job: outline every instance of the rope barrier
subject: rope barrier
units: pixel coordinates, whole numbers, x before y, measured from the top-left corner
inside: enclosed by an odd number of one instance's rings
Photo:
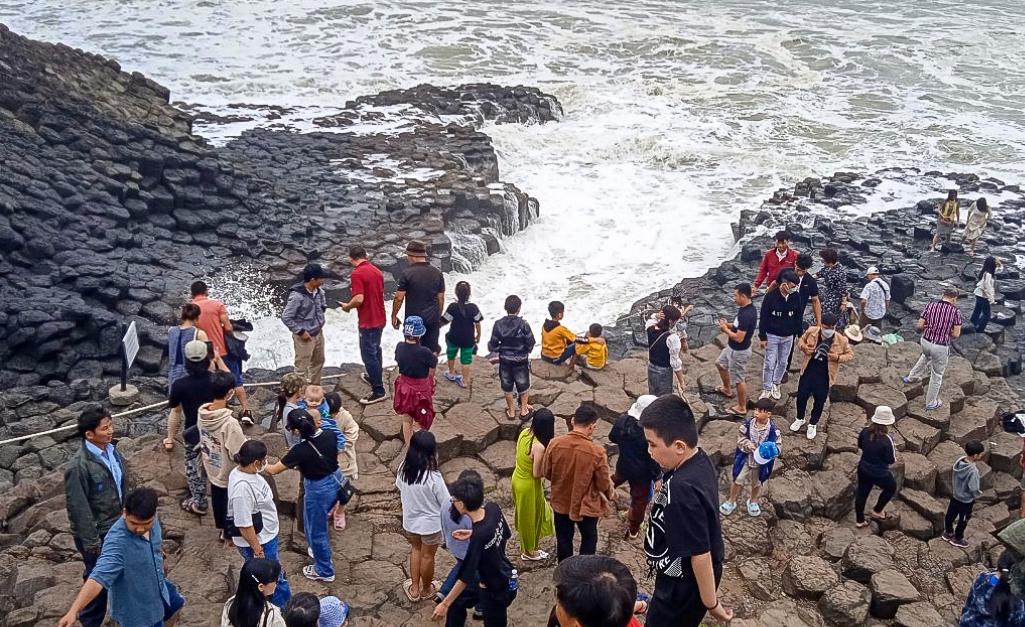
[[[77,429],[77,424],[71,424],[45,431],[17,437],[3,440],[0,440],[0,445],[3,445],[27,440],[36,437]],[[132,415],[143,412],[161,408],[167,406],[168,401],[163,401],[149,405],[117,413],[111,415],[112,418],[118,418]],[[243,387],[248,388],[277,386],[280,382],[268,382],[244,384]],[[322,376],[322,380],[342,378],[343,374]]]

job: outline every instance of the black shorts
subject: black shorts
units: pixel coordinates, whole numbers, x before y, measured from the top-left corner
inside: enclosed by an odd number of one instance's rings
[[[439,343],[440,331],[440,321],[436,321],[429,323],[425,323],[426,331],[425,335],[421,338],[421,345],[422,345],[430,349],[434,354],[440,354],[441,350],[441,347]]]
[[[512,362],[500,361],[499,366],[499,375],[501,388],[503,392],[508,393],[516,392],[520,394],[527,392],[530,386],[530,373],[528,361],[518,362]]]
[[[650,600],[645,623],[646,627],[699,627],[708,612],[701,599],[699,590],[695,578],[674,578],[659,574],[656,578],[654,590]],[[722,564],[712,564],[717,587],[722,575]]]

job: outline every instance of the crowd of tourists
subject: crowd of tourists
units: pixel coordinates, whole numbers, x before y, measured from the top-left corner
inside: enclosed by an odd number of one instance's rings
[[[699,443],[698,423],[686,398],[687,306],[662,306],[648,322],[648,391],[614,422],[608,439],[619,447],[613,468],[595,432],[599,417],[592,405],[579,405],[558,437],[552,411],[529,404],[534,330],[520,314],[522,299],[510,294],[485,346],[489,362],[496,364],[508,420],[521,422],[511,483],[513,513],[487,497],[483,478],[471,469],[449,478],[440,473],[433,424],[442,327],[446,327],[444,384],[471,387],[485,319],[465,280],[455,285],[455,301],[446,305],[445,276],[428,261],[425,243],[411,240],[388,317],[383,276],[362,247],[351,247],[351,298],[339,308],[356,312],[367,393],[358,402],[368,406],[390,399],[401,426],[404,454],[395,476],[403,534],[409,545],[408,576],[401,589],[411,604],[434,601],[433,620],[461,626],[471,614],[489,627],[504,626],[519,589],[518,571],[506,545],[517,534],[520,563],[548,561],[542,540],[555,536],[555,597],[548,625],[555,627],[622,627],[633,625],[698,627],[706,618],[725,624],[734,616],[717,595],[725,557],[721,518],[734,514],[746,489],[745,512],[755,518],[786,438],[772,419],[783,399],[795,352],[800,357],[796,418],[788,429],[814,440],[831,387],[859,341],[883,341],[891,290],[876,267],[869,268],[855,306],[837,249],[820,250],[821,268],[813,274],[814,259],[791,248],[789,235],[781,230],[753,280],[733,286],[736,317],[717,321],[725,341],[716,363],[728,412],[738,416],[737,443],[728,494],[721,500],[717,470]],[[334,583],[333,544],[346,527],[346,507],[360,481],[355,446],[361,431],[338,393],[323,387],[326,298],[323,267],[311,263],[288,293],[282,320],[294,337],[294,371],[284,376],[269,430],[284,433],[289,449],[280,460],[270,459],[265,442],[247,436],[243,426],[263,421],[250,407],[243,387],[244,329],[198,280],[178,326],[169,329],[168,451],[182,443],[188,490],[180,509],[195,515],[211,513],[222,542],[236,550],[242,565],[235,594],[224,602],[222,626],[344,626],[351,610],[339,597],[293,593],[280,558],[279,518],[268,476],[295,469],[302,476],[297,520],[311,562],[299,571],[305,579]],[[106,614],[127,627],[174,624],[186,601],[164,573],[157,495],[151,488],[128,486],[126,464],[113,442],[114,418],[97,405],[78,418],[82,447],[65,468],[68,518],[85,566],[85,582],[59,625],[101,626]],[[1019,625],[1025,617],[1025,519],[1000,534],[1006,549],[993,572],[980,574],[964,607],[964,625]],[[897,486],[891,467],[900,459],[889,431],[896,419],[890,407],[878,406],[859,435],[855,527],[886,521]],[[926,412],[939,411],[941,383],[951,344],[962,332],[958,290],[951,285],[919,315],[922,356],[902,381],[917,386],[927,377]],[[564,326],[565,304],[554,300],[541,327],[541,360],[555,366],[603,369],[609,350],[599,323],[578,334]],[[956,547],[968,547],[965,532],[981,492],[979,464],[985,444],[971,440],[955,464],[943,538]],[[615,558],[598,555],[599,525],[623,484],[629,488],[625,541],[641,539],[652,594],[641,593],[633,573]],[[982,264],[972,325],[982,333],[988,325],[998,262],[990,256]],[[398,373],[390,390],[384,385],[382,331],[389,323],[404,335],[394,352]],[[964,236],[973,250],[988,211],[982,199],[973,204]],[[747,377],[755,340],[764,356],[757,398],[749,398]],[[436,555],[443,546],[456,560],[443,581],[435,579]],[[937,240],[947,239],[957,218],[945,203],[940,212]],[[1008,414],[1004,427],[1025,439],[1025,414]],[[868,498],[875,487],[880,493],[866,515]]]

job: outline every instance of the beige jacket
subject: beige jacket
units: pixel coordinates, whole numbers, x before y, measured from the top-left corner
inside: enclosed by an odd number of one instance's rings
[[[828,366],[830,386],[834,383],[841,363],[849,362],[854,356],[848,339],[843,333],[838,331],[834,335],[834,340],[830,348]],[[804,362],[802,366],[802,372],[806,369],[819,341],[819,327],[811,326],[802,336],[799,341],[799,347],[804,355]]]
[[[237,419],[235,419],[230,408],[212,409],[209,404],[199,407],[197,425],[200,432],[200,442],[204,467],[212,485],[227,489],[230,472],[236,465],[233,458],[247,439]]]

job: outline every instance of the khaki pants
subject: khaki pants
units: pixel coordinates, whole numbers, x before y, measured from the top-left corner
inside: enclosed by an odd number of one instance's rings
[[[294,370],[298,374],[303,375],[309,384],[319,384],[321,380],[321,372],[325,363],[324,340],[324,333],[322,331],[308,341],[302,339],[300,335],[293,333],[293,339],[295,354]]]

